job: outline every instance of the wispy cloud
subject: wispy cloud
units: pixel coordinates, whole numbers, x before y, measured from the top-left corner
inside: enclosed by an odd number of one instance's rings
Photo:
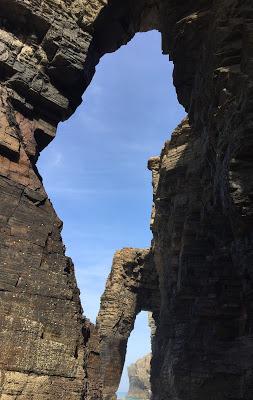
[[[52,167],[60,167],[63,163],[63,154],[59,152],[57,153],[56,153],[54,158],[52,159],[51,164]]]
[[[87,112],[79,113],[78,118],[81,128],[83,128],[84,129],[83,134],[89,133],[95,134],[104,133],[102,134],[108,133],[108,135],[110,131],[110,127],[101,120],[103,119],[98,118],[98,114],[97,116],[94,109],[93,112]]]
[[[52,194],[56,195],[60,194],[72,196],[87,195],[93,195],[98,193],[99,192],[95,189],[83,188],[65,187],[62,186],[60,187],[47,186],[47,191]]]
[[[120,187],[110,188],[88,188],[66,187],[63,186],[61,187],[46,186],[47,192],[52,196],[59,196],[57,195],[72,197],[73,199],[78,197],[89,196],[109,196],[117,194],[117,196],[123,195],[127,195],[128,196],[136,191],[136,186],[129,187],[125,188]]]
[[[103,92],[103,88],[102,85],[99,84],[94,82],[90,87],[89,89],[89,93],[92,95],[98,96],[99,95],[100,97]]]

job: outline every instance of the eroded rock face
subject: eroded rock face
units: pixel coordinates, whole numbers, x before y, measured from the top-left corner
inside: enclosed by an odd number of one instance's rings
[[[203,187],[202,182],[208,172],[209,179],[215,177],[202,165],[211,160],[203,157],[203,144],[201,135],[195,135],[186,119],[174,132],[171,141],[166,143],[160,158],[160,176],[155,197],[155,215],[152,227],[154,235],[153,246],[154,259],[159,277],[161,297],[160,316],[155,319],[156,329],[152,347],[153,353],[151,376],[153,399],[211,399],[215,396],[221,399],[232,397],[241,398],[250,398],[251,389],[252,343],[250,332],[251,317],[248,313],[249,302],[247,296],[250,285],[249,275],[241,271],[250,270],[244,239],[250,245],[243,215],[238,230],[233,229],[231,214],[223,210],[219,200],[219,193],[213,191],[213,185]],[[236,205],[231,202],[234,215],[237,219]],[[245,254],[240,258],[236,253]],[[223,179],[221,171],[219,179]]]
[[[0,366],[1,374],[0,397],[4,399],[36,399],[41,400],[56,399],[75,400],[83,398],[86,384],[85,360],[86,356],[85,344],[89,338],[90,323],[83,318],[72,262],[65,255],[65,249],[61,237],[62,223],[57,216],[48,198],[35,165],[40,151],[54,138],[57,123],[69,115],[80,101],[84,80],[83,71],[87,50],[92,37],[80,28],[68,9],[67,2],[2,0],[0,4],[0,77],[1,81],[0,104],[0,227],[1,234],[0,255],[1,276],[0,281],[0,321],[1,351]]]
[[[84,397],[97,399],[114,393],[120,376],[127,339],[138,309],[152,310],[155,327],[152,342],[153,353],[151,379],[154,400],[203,400],[224,399],[249,400],[253,398],[252,291],[252,148],[253,0],[192,0],[188,1],[168,0],[87,1],[83,0],[1,0],[0,5],[0,220],[1,241],[0,246],[0,313],[1,359],[0,398],[13,400],[30,399],[46,400],[57,399],[78,400]],[[150,161],[149,166],[153,172],[154,202],[151,225],[154,237],[148,254],[152,254],[152,275],[146,275],[146,283],[137,280],[145,269],[137,263],[138,277],[126,275],[124,257],[135,261],[136,253],[126,252],[123,258],[117,253],[115,268],[121,277],[119,286],[127,296],[126,319],[119,317],[115,303],[110,293],[115,290],[114,276],[107,286],[96,328],[83,318],[72,263],[65,255],[60,233],[62,226],[46,194],[35,164],[40,152],[54,138],[57,124],[72,114],[80,102],[82,93],[91,80],[100,57],[128,42],[136,32],[158,28],[162,35],[162,49],[174,62],[174,81],[179,100],[190,115],[175,131],[171,141],[166,144],[160,157]],[[106,364],[100,364],[101,354],[108,355],[106,348],[110,335],[112,350],[115,354],[116,378],[96,381],[97,372]],[[147,303],[147,288],[156,270],[159,280],[159,294]],[[161,299],[159,308],[153,299]],[[123,357],[119,361],[119,348]],[[87,348],[91,330],[92,338]],[[107,306],[110,313],[103,313]]]
[[[118,388],[124,364],[127,347],[127,342],[131,332],[133,329],[136,316],[142,310],[151,311],[159,310],[159,297],[158,280],[155,268],[153,262],[153,256],[149,249],[140,249],[126,248],[115,253],[111,272],[108,278],[105,291],[101,299],[101,305],[97,320],[95,338],[99,336],[99,344],[98,348],[99,354],[95,365],[99,364],[100,372],[97,381],[101,389],[102,397],[105,400],[116,399],[116,392]]]
[[[1,130],[2,140],[1,144],[0,183],[0,228],[1,232],[0,259],[1,272],[0,285],[0,339],[1,398],[40,399],[56,398],[63,399],[80,399],[84,392],[85,384],[83,369],[85,353],[84,344],[88,337],[83,334],[87,324],[83,319],[79,296],[71,260],[65,256],[60,233],[63,224],[56,215],[46,194],[30,156],[33,143],[31,139],[33,122],[24,118],[11,104],[8,97],[8,89],[3,87],[1,91]]]
[[[151,379],[154,399],[222,399],[226,398],[249,399],[252,395],[252,372],[253,351],[251,333],[252,326],[250,293],[252,289],[251,263],[252,247],[252,203],[250,199],[252,166],[248,151],[251,147],[251,140],[247,140],[252,120],[250,111],[252,72],[251,64],[252,34],[252,4],[233,1],[215,2],[209,21],[205,47],[201,47],[191,97],[190,119],[179,126],[162,152],[160,160],[160,175],[155,198],[155,215],[152,228],[154,235],[153,248],[155,264],[158,272],[161,292],[161,303],[160,316],[156,321],[157,331],[154,343]]]
[[[126,398],[131,398],[143,400],[149,400],[151,397],[150,373],[151,353],[138,360],[133,364],[128,367],[129,386],[129,390]]]

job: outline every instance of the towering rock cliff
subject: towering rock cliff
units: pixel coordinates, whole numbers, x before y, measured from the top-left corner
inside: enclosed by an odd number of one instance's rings
[[[53,208],[42,185],[42,181],[35,164],[41,150],[54,138],[57,124],[71,113],[79,102],[85,80],[82,73],[86,54],[91,38],[89,34],[81,30],[63,2],[47,1],[1,0],[0,5],[0,77],[1,81],[0,98],[0,224],[1,237],[0,250],[0,354],[0,399],[34,399],[38,400],[61,399],[77,400],[83,397],[86,383],[84,365],[86,354],[85,345],[89,335],[89,323],[83,319],[79,296],[71,260],[64,255],[64,247],[60,234],[62,225]]]
[[[150,370],[151,354],[149,354],[138,360],[133,364],[128,367],[129,387],[127,398],[131,399],[131,398],[143,400],[149,400],[151,397],[150,374]]]
[[[153,246],[154,260],[159,276],[161,299],[161,306],[153,348],[153,356],[151,377],[154,399],[202,399],[225,398],[248,399],[252,396],[252,366],[253,358],[251,297],[252,287],[251,261],[252,251],[252,210],[251,189],[252,159],[250,155],[251,143],[252,115],[250,111],[252,99],[252,3],[247,2],[223,1],[213,3],[210,8],[190,15],[179,21],[172,37],[172,54],[175,60],[175,82],[178,86],[179,73],[177,66],[181,56],[187,29],[193,43],[199,27],[206,21],[198,53],[198,60],[190,93],[190,104],[186,103],[187,97],[178,91],[180,98],[189,110],[189,120],[184,121],[175,131],[170,142],[166,143],[161,155],[159,178],[155,195],[154,220],[152,228],[154,236]]]
[[[153,323],[151,383],[154,400],[211,400],[216,399],[251,400],[253,395],[252,244],[253,208],[252,194],[253,64],[253,0],[63,0],[0,0],[0,232],[0,337],[0,398],[13,400],[96,399],[113,395],[119,380],[128,336],[133,326],[136,313],[145,308],[153,313]],[[150,250],[127,250],[116,254],[111,275],[101,305],[97,326],[93,328],[82,314],[72,263],[65,255],[60,233],[62,225],[45,192],[36,164],[39,154],[54,137],[58,122],[67,118],[75,111],[102,55],[115,50],[130,40],[136,32],[157,28],[162,34],[162,49],[174,62],[174,81],[179,100],[189,114],[166,144],[160,156],[148,162],[153,175],[154,201],[151,225],[154,236]],[[117,305],[110,293],[117,293],[116,276],[112,271],[119,271],[119,285],[128,300],[121,319],[117,312]],[[108,341],[116,364],[110,364],[116,374],[112,381],[108,375]],[[147,304],[147,293],[150,289],[154,293]],[[120,295],[118,306],[124,303]],[[150,272],[145,276],[146,264]],[[150,262],[145,262],[147,254]]]

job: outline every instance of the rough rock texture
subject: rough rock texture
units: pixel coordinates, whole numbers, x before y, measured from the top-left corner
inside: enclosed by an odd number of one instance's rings
[[[149,354],[138,360],[133,364],[128,367],[129,386],[129,390],[126,398],[133,398],[143,400],[149,400],[151,397],[150,374],[150,370],[151,354]]]
[[[220,1],[211,3],[205,2],[206,10],[187,15],[177,23],[170,45],[171,56],[175,61],[175,82],[180,99],[189,110],[190,119],[183,122],[175,131],[170,142],[166,144],[160,159],[160,175],[155,196],[155,215],[152,229],[154,234],[153,248],[155,264],[159,275],[161,298],[160,316],[156,321],[157,331],[153,346],[153,356],[151,377],[154,399],[248,399],[252,398],[253,378],[252,372],[253,358],[252,325],[252,162],[251,150],[252,109],[252,62],[253,6],[252,2]],[[179,74],[178,64],[184,55],[183,49],[187,43],[194,57],[198,56],[191,87],[181,90],[180,81],[186,79]],[[194,24],[203,28],[203,20],[205,28],[201,36],[195,38],[198,29],[192,30]]]
[[[0,0],[0,225],[0,337],[0,398],[4,400],[49,400],[53,399],[76,400],[85,397],[97,400],[102,394],[97,391],[96,373],[101,370],[103,391],[105,372],[100,361],[111,332],[111,353],[117,353],[122,342],[122,360],[117,359],[116,380],[106,382],[114,390],[122,368],[128,331],[132,329],[136,304],[153,312],[154,326],[152,344],[153,357],[151,375],[153,400],[251,400],[253,396],[253,345],[252,341],[253,319],[252,225],[253,219],[252,155],[253,101],[253,0],[110,0],[34,0]],[[174,62],[174,81],[179,100],[190,115],[175,131],[171,141],[166,144],[160,157],[151,160],[149,166],[153,171],[154,204],[151,224],[154,236],[151,247],[153,276],[156,269],[159,279],[160,310],[155,310],[156,304],[145,305],[146,297],[141,295],[136,302],[131,298],[133,291],[124,289],[131,300],[133,309],[129,310],[130,319],[122,320],[114,310],[108,319],[101,313],[96,328],[83,318],[72,263],[65,255],[60,233],[61,224],[45,192],[35,164],[41,150],[54,138],[58,122],[71,115],[80,102],[82,93],[91,80],[100,57],[128,42],[136,32],[157,28],[162,34],[162,49]],[[118,307],[107,288],[108,311]],[[112,326],[114,311],[119,328]],[[89,346],[85,345],[90,335],[93,331]],[[133,288],[140,283],[131,279]]]
[[[52,399],[77,400],[84,396],[86,382],[84,365],[86,356],[85,344],[89,336],[89,323],[83,319],[82,312],[71,260],[64,255],[64,248],[60,235],[62,223],[56,215],[43,187],[42,182],[35,165],[39,153],[54,137],[57,123],[69,115],[80,101],[81,90],[80,81],[84,81],[83,72],[85,57],[91,38],[89,34],[81,30],[75,21],[68,13],[64,2],[48,1],[0,0],[0,77],[1,81],[0,98],[0,217],[1,242],[0,247],[0,378],[0,399],[48,400]]]
[[[209,203],[213,196],[213,186],[202,186],[201,182],[207,171],[201,164],[211,160],[202,158],[203,146],[201,137],[194,134],[186,119],[175,131],[170,142],[166,144],[160,159],[160,177],[155,199],[155,217],[152,227],[154,235],[153,249],[155,263],[159,276],[161,296],[160,316],[156,320],[156,334],[153,340],[153,355],[151,376],[154,399],[204,399],[222,398],[250,399],[252,384],[252,341],[250,332],[250,274],[244,270],[249,271],[250,244],[245,224],[251,224],[248,219],[244,222],[243,215],[241,224],[233,232],[230,222],[223,213],[221,205],[216,202]],[[247,238],[247,247],[243,240],[243,233]],[[235,232],[239,230],[237,239]]]
[[[85,385],[83,372],[85,335],[81,332],[85,330],[79,298],[71,260],[64,255],[64,248],[60,235],[62,224],[56,215],[29,158],[28,152],[22,139],[23,135],[28,139],[31,131],[30,121],[26,121],[21,115],[16,112],[8,100],[7,89],[1,88],[1,130],[2,138],[0,172],[0,228],[1,232],[0,261],[1,274],[0,283],[0,358],[1,380],[0,397],[4,399],[48,399],[52,394],[60,399],[77,399],[81,397]]]
[[[126,248],[115,253],[112,269],[106,284],[106,288],[101,300],[101,305],[97,320],[95,335],[91,335],[92,341],[99,336],[99,345],[97,348],[99,355],[95,363],[98,367],[99,372],[96,381],[100,389],[101,395],[104,400],[116,399],[116,394],[120,381],[121,375],[124,365],[128,339],[133,328],[136,316],[142,310],[150,311],[159,309],[159,294],[157,274],[153,262],[153,256],[149,249],[140,249]],[[91,383],[93,386],[93,379]]]

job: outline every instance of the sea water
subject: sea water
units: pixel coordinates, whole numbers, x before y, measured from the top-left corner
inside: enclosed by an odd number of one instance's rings
[[[122,400],[125,399],[126,395],[127,397],[127,392],[117,392],[117,398],[118,400]]]
[[[139,400],[139,399],[132,397],[127,397],[127,392],[118,392],[117,395],[118,400]]]
[[[117,399],[120,400],[125,400],[127,395],[127,392],[118,392],[117,395]]]

